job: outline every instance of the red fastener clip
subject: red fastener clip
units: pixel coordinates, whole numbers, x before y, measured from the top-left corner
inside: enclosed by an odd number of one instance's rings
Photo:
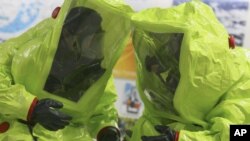
[[[229,43],[229,48],[234,49],[235,47],[235,39],[233,35],[229,35],[229,39],[228,37]]]
[[[6,132],[9,128],[9,126],[10,126],[8,122],[3,122],[1,123],[0,124],[0,133],[2,133]]]
[[[52,14],[52,18],[54,18],[54,19],[58,16],[59,10],[60,12],[61,7],[57,7],[53,10]]]

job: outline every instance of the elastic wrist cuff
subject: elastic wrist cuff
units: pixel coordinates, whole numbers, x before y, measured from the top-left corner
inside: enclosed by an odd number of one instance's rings
[[[176,132],[175,135],[175,141],[178,141],[179,139],[179,132]]]
[[[35,97],[32,102],[29,109],[27,117],[27,121],[31,121],[31,117],[35,107],[38,101],[39,100]]]

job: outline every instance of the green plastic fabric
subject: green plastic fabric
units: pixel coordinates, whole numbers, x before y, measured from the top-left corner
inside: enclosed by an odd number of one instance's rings
[[[111,73],[116,62],[127,43],[130,35],[131,25],[129,20],[126,20],[129,14],[132,10],[121,1],[117,0],[65,0],[56,19],[50,18],[43,21],[20,36],[9,40],[0,45],[0,105],[1,109],[0,114],[0,123],[6,121],[10,123],[10,129],[4,133],[0,133],[0,140],[23,140],[28,141],[32,139],[27,126],[16,121],[16,119],[21,119],[26,120],[31,103],[36,96],[38,99],[47,98],[51,98],[60,101],[64,104],[62,111],[74,117],[72,121],[65,129],[54,132],[48,131],[38,124],[34,128],[34,135],[38,137],[38,140],[50,141],[65,141],[74,140],[78,141],[82,140],[84,141],[93,140],[90,138],[95,138],[99,130],[106,126],[116,126],[117,118],[117,113],[114,107],[114,103],[116,99]],[[70,10],[76,7],[84,7],[92,9],[101,15],[102,20],[101,27],[104,32],[101,43],[103,58],[101,62],[101,67],[106,70],[103,75],[89,87],[82,97],[77,101],[73,101],[50,93],[44,90],[44,86],[50,71],[64,23],[66,17]]]
[[[145,10],[135,14],[131,17],[135,30],[133,34],[133,43],[135,48],[137,64],[137,84],[140,94],[145,106],[145,110],[142,116],[135,125],[130,141],[140,141],[141,135],[152,136],[160,135],[154,129],[154,125],[160,124],[169,126],[174,130],[179,131],[179,141],[229,141],[229,124],[250,124],[250,75],[249,68],[250,64],[249,51],[238,47],[234,49],[230,49],[228,39],[229,35],[224,27],[216,18],[211,8],[199,0],[194,0],[168,9],[153,8]],[[178,85],[174,91],[170,90],[169,82],[167,78],[174,75],[179,78]],[[161,69],[156,65],[149,71],[147,57],[151,58],[155,57],[159,62]],[[173,54],[180,46],[180,54]],[[159,72],[158,75],[152,71]]]

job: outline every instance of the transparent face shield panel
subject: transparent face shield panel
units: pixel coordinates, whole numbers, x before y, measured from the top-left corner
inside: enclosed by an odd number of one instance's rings
[[[92,9],[87,8],[83,7],[75,7],[70,11],[65,20],[62,30],[58,46],[52,65],[49,75],[44,86],[44,90],[50,93],[67,99],[72,101],[77,102],[92,85],[104,74],[105,70],[101,66],[101,62],[103,59],[102,44],[102,40],[104,33],[103,29],[101,28],[102,18],[97,12]]]
[[[178,85],[180,78],[179,63],[181,44],[183,39],[184,33],[163,33],[143,32],[143,37],[139,40],[135,46],[141,46],[139,50],[137,48],[137,55],[142,65],[142,73],[139,78],[142,84],[142,88],[145,96],[154,106],[154,107],[163,111],[167,110],[174,111],[174,109],[170,109],[170,107],[173,107],[173,97]]]

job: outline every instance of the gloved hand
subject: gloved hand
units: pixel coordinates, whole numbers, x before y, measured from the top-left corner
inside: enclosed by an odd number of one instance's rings
[[[141,137],[142,141],[177,141],[178,139],[178,133],[174,131],[167,126],[161,125],[156,125],[155,127],[156,131],[157,131],[163,135],[155,136],[143,136]]]
[[[97,141],[120,141],[120,134],[119,130],[115,127],[111,126],[107,126],[109,127],[106,127],[100,130],[97,136]]]
[[[72,118],[72,117],[61,112],[61,111],[58,110],[63,107],[63,104],[60,102],[47,98],[46,99],[42,99],[37,102],[32,113],[31,114],[30,122],[33,124],[39,123],[40,124],[45,128],[51,131],[55,131],[61,129],[63,129],[67,124],[68,126],[69,122]]]

